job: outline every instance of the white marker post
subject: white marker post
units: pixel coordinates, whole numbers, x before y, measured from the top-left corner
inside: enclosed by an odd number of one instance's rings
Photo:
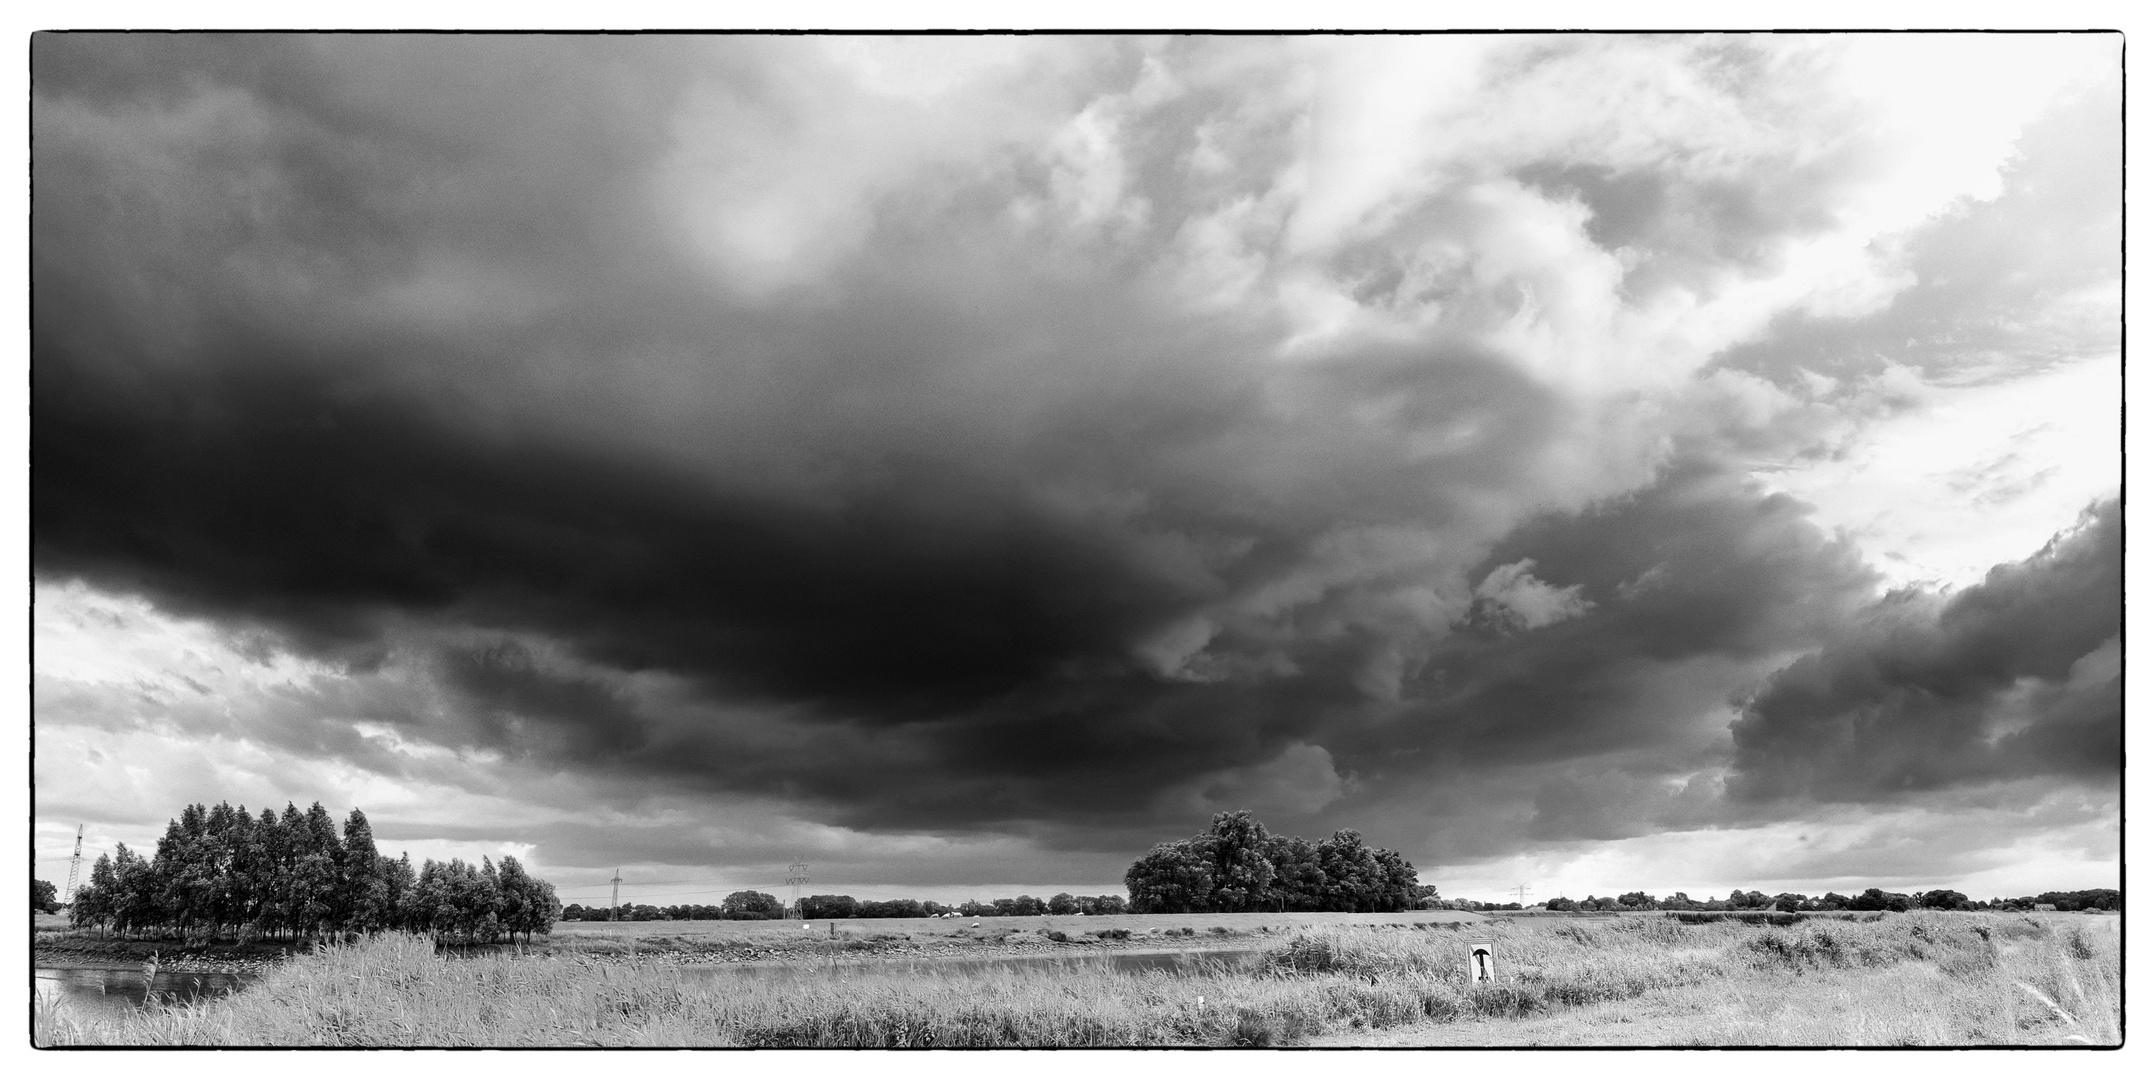
[[[1469,969],[1470,982],[1476,984],[1495,982],[1493,959],[1493,943],[1476,943],[1471,945]]]

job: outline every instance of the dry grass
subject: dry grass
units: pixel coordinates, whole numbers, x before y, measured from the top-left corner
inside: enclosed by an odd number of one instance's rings
[[[1638,918],[1601,922],[1491,922],[1469,928],[1325,928],[1299,933],[1240,960],[1176,972],[1129,972],[1084,959],[1053,967],[977,970],[804,962],[775,972],[699,971],[654,962],[573,955],[445,958],[423,940],[395,935],[298,959],[233,998],[95,1023],[42,1003],[32,1020],[38,1044],[366,1046],[718,1046],[965,1047],[1379,1045],[1990,1045],[2118,1042],[2120,956],[2115,920],[2041,921],[2011,916],[1912,914],[1870,923],[1817,924],[1783,929]],[[1470,988],[1463,973],[1466,938],[1496,941],[1500,984]]]

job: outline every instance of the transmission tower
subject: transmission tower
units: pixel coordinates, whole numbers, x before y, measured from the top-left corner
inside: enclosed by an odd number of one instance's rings
[[[1520,884],[1512,890],[1517,895],[1519,903],[1524,907],[1527,893],[1529,887],[1525,884]]]
[[[619,897],[619,887],[622,881],[618,867],[616,874],[612,880],[613,891],[612,896],[612,903],[609,916],[609,921],[618,921],[620,904]]]
[[[786,884],[792,888],[792,909],[795,916],[799,917],[803,887],[810,883],[808,864],[804,860],[790,864]]]
[[[78,823],[78,831],[68,877],[66,891],[62,899],[62,903],[71,903],[73,894],[77,888],[82,854],[82,845],[84,826]]]

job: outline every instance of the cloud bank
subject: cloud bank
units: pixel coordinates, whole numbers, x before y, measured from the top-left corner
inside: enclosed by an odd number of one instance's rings
[[[1581,843],[1804,819],[1833,805],[2114,788],[2120,720],[2115,458],[2031,441],[1982,473],[1993,522],[2035,505],[2091,521],[2048,547],[1975,552],[2005,566],[1957,593],[1891,592],[1873,540],[1811,475],[1836,460],[1895,470],[1875,433],[1952,395],[2116,363],[2116,172],[2080,168],[2116,148],[2114,38],[489,38],[39,35],[33,42],[33,499],[40,816],[61,820],[165,753],[113,836],[159,821],[171,799],[379,797],[390,837],[527,843],[538,866],[758,867],[808,853],[866,882],[1112,882],[1133,853],[1232,801],[1304,835],[1352,825],[1430,869]],[[1953,494],[1900,498],[1905,526]]]

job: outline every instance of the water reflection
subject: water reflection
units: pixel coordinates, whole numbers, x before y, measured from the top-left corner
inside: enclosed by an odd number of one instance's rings
[[[231,993],[254,976],[244,974],[160,971],[152,979],[139,968],[101,969],[34,969],[35,989],[40,995],[57,995],[73,1007],[92,1016],[117,1015],[146,1004],[153,996],[157,1002],[186,1004]]]

